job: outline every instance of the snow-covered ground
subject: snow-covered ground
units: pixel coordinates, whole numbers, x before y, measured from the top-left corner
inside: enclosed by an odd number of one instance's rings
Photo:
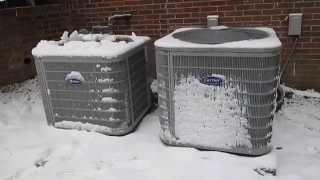
[[[121,137],[112,137],[92,132],[56,129],[47,126],[38,86],[36,80],[30,80],[22,84],[3,89],[0,93],[0,180],[63,180],[134,179],[160,180],[181,179],[204,179],[213,180],[225,179],[229,180],[236,179],[244,179],[249,180],[266,179],[297,180],[301,179],[316,180],[320,179],[320,98],[305,98],[309,92],[299,93],[291,99],[286,99],[282,111],[278,113],[275,122],[273,143],[276,148],[270,154],[260,157],[246,157],[211,151],[201,151],[191,148],[169,147],[162,144],[158,136],[160,126],[159,125],[156,111],[146,116],[135,133]],[[263,171],[257,171],[253,169],[274,166],[277,165],[278,175],[272,176],[268,174],[262,175]],[[312,92],[312,96],[318,96],[318,93]]]

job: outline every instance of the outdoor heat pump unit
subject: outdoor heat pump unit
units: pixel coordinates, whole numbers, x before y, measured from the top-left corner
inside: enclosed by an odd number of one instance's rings
[[[160,112],[159,116],[161,127],[160,135],[163,142],[170,145],[184,146],[249,155],[259,155],[267,153],[271,150],[272,123],[276,106],[276,92],[279,82],[279,70],[281,43],[272,28],[230,28],[218,26],[213,28],[185,28],[179,29],[155,42],[156,52],[158,88]]]
[[[90,131],[94,131],[109,135],[123,135],[132,131],[137,125],[151,106],[149,91],[146,79],[145,58],[145,48],[149,37],[131,36],[119,36],[96,34],[81,35],[81,34],[74,33],[69,36],[65,33],[61,41],[41,41],[33,51],[36,61],[36,66],[40,82],[41,89],[46,117],[49,124],[59,128],[70,129],[77,129]]]

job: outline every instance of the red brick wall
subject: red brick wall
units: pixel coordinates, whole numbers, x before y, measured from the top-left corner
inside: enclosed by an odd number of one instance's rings
[[[0,9],[0,82],[0,86],[23,81],[36,75],[35,68],[31,53],[31,49],[42,39],[49,39],[58,38],[61,34],[62,31],[66,29],[65,24],[65,18],[62,5],[49,5],[48,6],[24,7],[5,9]]]
[[[59,37],[63,30],[68,29],[90,28],[93,25],[107,25],[108,16],[118,13],[130,13],[134,16],[128,21],[115,21],[114,29],[116,33],[129,34],[133,31],[137,34],[151,36],[154,40],[170,32],[179,27],[197,25],[206,26],[206,15],[219,15],[220,19],[220,24],[230,26],[267,26],[275,29],[283,44],[283,60],[285,60],[289,50],[292,46],[293,39],[287,36],[288,25],[287,16],[290,13],[303,12],[303,20],[302,35],[299,39],[294,57],[291,61],[295,63],[295,73],[293,73],[293,63],[289,65],[284,75],[283,80],[289,85],[301,89],[311,88],[320,90],[320,0],[59,0],[62,5],[60,6],[55,5],[47,7],[23,8],[17,10],[18,17],[15,10],[0,10],[0,38],[6,41],[0,41],[0,85],[6,83],[12,82],[16,80],[23,80],[28,73],[20,73],[32,71],[29,65],[21,64],[23,57],[30,56],[30,51],[32,46],[41,39],[50,39]],[[12,66],[14,70],[7,69],[11,66],[8,62],[10,55],[10,50],[20,51],[21,57],[17,61],[18,65]],[[149,63],[149,76],[155,76],[154,59],[153,49],[151,49],[150,53],[151,60]],[[3,33],[9,33],[10,35],[3,35]],[[5,78],[3,74],[9,74]]]
[[[123,33],[127,34],[133,31],[140,35],[148,35],[155,39],[164,35],[181,26],[202,25],[206,25],[206,15],[220,15],[220,24],[230,26],[264,26],[273,27],[277,32],[284,46],[283,51],[283,60],[287,55],[288,49],[291,45],[292,38],[287,36],[288,22],[286,18],[289,13],[303,12],[303,31],[297,45],[297,50],[294,56],[295,68],[295,75],[293,75],[293,66],[289,65],[283,79],[287,84],[301,89],[312,88],[320,90],[320,0],[81,0],[69,0],[71,13],[76,27],[89,27],[93,25],[106,25],[108,17],[112,14],[119,13],[131,13],[133,16],[130,22],[116,22],[115,29],[117,33]]]

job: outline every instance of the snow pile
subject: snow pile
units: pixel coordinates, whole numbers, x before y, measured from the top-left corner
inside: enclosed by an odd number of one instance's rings
[[[229,87],[210,86],[202,83],[197,79],[191,76],[187,78],[182,78],[175,88],[174,95],[175,107],[174,105],[175,113],[175,124],[176,136],[179,137],[179,141],[198,145],[221,148],[227,148],[229,149],[237,145],[251,147],[247,130],[244,128],[247,124],[247,120],[240,115],[241,113],[240,105],[239,107],[235,95],[235,88]]]
[[[75,56],[94,57],[115,58],[143,44],[151,38],[140,36],[132,36],[100,34],[78,34],[76,30],[68,36],[68,32],[64,32],[62,36],[60,41],[48,41],[44,40],[40,41],[36,47],[32,50],[32,54],[37,57],[52,56]],[[132,41],[128,42],[124,39],[131,39]]]
[[[188,42],[177,39],[173,37],[173,34],[180,32],[185,31],[196,29],[200,29],[198,28],[181,28],[176,30],[170,34],[154,42],[156,47],[165,48],[216,48],[220,49],[231,48],[247,48],[254,49],[273,48],[277,48],[281,46],[281,43],[276,34],[274,30],[270,28],[264,28],[260,27],[262,28],[252,28],[255,29],[260,30],[268,33],[269,36],[265,38],[261,39],[247,40],[231,42],[219,44],[200,44]],[[223,26],[215,26],[214,29],[225,29],[225,27]]]

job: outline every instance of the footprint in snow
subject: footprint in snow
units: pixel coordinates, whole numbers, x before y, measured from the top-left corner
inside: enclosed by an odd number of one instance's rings
[[[200,159],[205,160],[210,160],[210,158],[208,157],[200,157]]]
[[[40,157],[41,158],[39,158],[33,162],[35,163],[34,164],[37,168],[45,166],[49,161],[49,158],[52,153],[53,150],[51,149],[46,149],[48,150],[44,151]]]
[[[41,159],[37,160],[34,164],[37,168],[42,167],[46,165],[48,161],[47,159]]]
[[[133,158],[129,158],[129,161],[133,161],[138,160],[140,159],[136,156],[131,157]]]

